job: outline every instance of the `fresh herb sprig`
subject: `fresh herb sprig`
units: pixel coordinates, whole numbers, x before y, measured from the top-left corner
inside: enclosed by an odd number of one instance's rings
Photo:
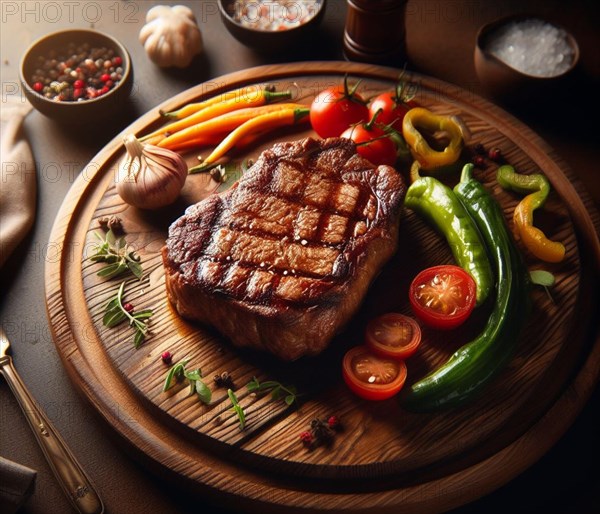
[[[107,303],[103,320],[103,324],[109,328],[113,328],[128,319],[129,325],[133,327],[135,331],[134,340],[134,344],[135,348],[139,348],[148,333],[148,319],[153,315],[153,311],[150,309],[141,310],[136,312],[127,310],[123,303],[123,299],[125,284],[124,280],[120,286],[116,295]]]
[[[196,394],[201,402],[205,404],[209,404],[212,397],[212,393],[209,387],[203,382],[201,370],[199,368],[192,370],[186,370],[186,366],[189,361],[186,358],[170,368],[163,387],[163,393],[170,389],[175,381],[183,380],[184,378],[188,380],[190,389],[189,396]]]
[[[129,271],[138,279],[142,278],[143,271],[140,258],[127,244],[124,236],[117,236],[113,231],[109,229],[104,236],[99,231],[95,231],[94,235],[98,240],[94,248],[94,253],[88,258],[94,262],[101,262],[106,264],[97,274],[98,276],[110,279]]]
[[[554,301],[549,289],[550,288],[555,285],[556,281],[555,276],[551,273],[547,271],[543,270],[532,270],[529,274],[532,284],[540,286],[544,288],[547,295],[551,302],[554,303]]]
[[[279,382],[275,381],[269,381],[261,382],[254,376],[253,378],[247,385],[248,391],[257,393],[264,392],[271,392],[271,396],[273,400],[278,400],[283,399],[286,405],[290,406],[296,402],[297,402],[297,389],[293,386],[285,386]]]
[[[244,410],[240,404],[235,394],[232,389],[228,389],[227,393],[230,400],[232,404],[232,411],[237,415],[239,422],[239,426],[240,430],[244,430],[246,423],[246,419]]]

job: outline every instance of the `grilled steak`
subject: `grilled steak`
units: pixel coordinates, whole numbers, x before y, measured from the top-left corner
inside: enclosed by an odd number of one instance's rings
[[[337,138],[322,140],[308,138],[300,141],[277,144],[262,153],[256,162],[230,190],[210,197],[188,208],[185,214],[171,225],[163,254],[168,296],[181,316],[213,326],[236,345],[266,350],[286,361],[320,353],[357,310],[373,278],[396,249],[398,227],[405,186],[399,174],[389,166],[376,167],[356,153],[355,145],[350,140]]]

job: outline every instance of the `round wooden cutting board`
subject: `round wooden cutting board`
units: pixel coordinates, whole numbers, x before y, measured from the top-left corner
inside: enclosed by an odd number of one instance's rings
[[[114,177],[124,150],[119,135],[84,169],[66,197],[52,230],[51,245],[61,249],[59,257],[46,265],[47,310],[56,346],[72,379],[100,413],[153,469],[205,494],[212,494],[222,503],[255,512],[307,511],[432,512],[447,510],[484,495],[510,480],[542,456],[571,424],[599,378],[600,344],[593,314],[598,308],[597,278],[600,250],[595,226],[560,160],[544,142],[510,115],[466,90],[416,74],[409,78],[417,87],[417,101],[438,113],[460,115],[472,134],[468,146],[500,147],[505,160],[527,174],[542,170],[554,186],[544,210],[535,217],[550,238],[562,241],[568,250],[565,262],[549,266],[524,253],[529,269],[550,269],[558,280],[549,293],[541,288],[532,288],[533,307],[513,360],[478,400],[464,408],[428,414],[403,411],[397,399],[369,403],[352,395],[341,379],[341,357],[346,349],[360,343],[367,320],[388,311],[410,312],[407,293],[410,280],[424,267],[453,261],[445,240],[408,209],[401,222],[399,251],[376,278],[357,315],[323,355],[286,364],[262,354],[237,349],[213,330],[181,320],[167,300],[160,252],[169,226],[190,205],[210,194],[215,185],[207,175],[190,175],[179,200],[167,209],[145,212],[126,205],[115,192]],[[159,107],[166,112],[247,84],[273,84],[279,90],[291,90],[295,101],[307,104],[324,87],[342,82],[346,72],[366,97],[393,88],[399,70],[351,63],[313,62],[262,67],[235,73],[188,90]],[[106,280],[96,275],[102,266],[89,260],[100,218],[113,215],[121,217],[128,242],[141,258],[145,276],[140,280],[126,276],[125,299],[139,309],[153,309],[149,336],[137,350],[133,343],[133,329],[126,323],[107,329],[102,322],[105,306],[116,293],[122,278]],[[442,362],[480,330],[485,311],[458,330],[443,334],[425,328],[420,352],[407,362],[411,383]],[[190,396],[185,382],[162,392],[167,369],[159,356],[168,349],[176,362],[186,357],[189,369],[200,368],[213,393],[209,406]],[[307,450],[298,437],[315,418],[325,419],[336,414],[344,426],[329,445]],[[299,404],[290,406],[267,395],[249,393],[245,385],[254,377],[297,387]],[[520,197],[503,191],[495,182],[496,165],[490,161],[476,175],[497,198],[509,219]],[[225,388],[216,387],[212,377],[226,371],[233,377],[238,401],[245,411],[246,427],[242,431]],[[234,160],[253,158],[274,142],[313,135],[307,126],[280,132]],[[132,124],[126,131],[142,136],[162,124],[158,108]]]

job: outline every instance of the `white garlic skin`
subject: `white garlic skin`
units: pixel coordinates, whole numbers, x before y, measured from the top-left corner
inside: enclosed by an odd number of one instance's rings
[[[119,195],[127,204],[143,209],[156,209],[172,204],[180,194],[188,174],[186,162],[180,155],[173,151],[152,145],[140,143],[134,135],[130,134],[123,139],[127,152],[120,162],[116,179],[116,188]]]
[[[192,10],[186,6],[178,5],[172,7],[167,5],[156,5],[149,10],[146,17],[146,23],[140,31],[139,40],[151,60],[160,67],[175,67],[184,68],[190,65],[194,56],[202,52],[203,44],[201,33]]]

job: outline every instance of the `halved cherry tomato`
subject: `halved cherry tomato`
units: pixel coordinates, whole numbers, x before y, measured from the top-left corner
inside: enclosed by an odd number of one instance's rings
[[[405,382],[407,374],[406,364],[402,361],[378,356],[365,346],[359,346],[353,348],[346,353],[343,360],[343,376],[347,385],[356,395],[368,400],[382,400],[392,397],[401,390]]]
[[[370,349],[380,356],[403,360],[414,354],[421,342],[421,330],[419,325],[414,318],[398,313],[391,312],[380,316],[369,321],[366,330],[366,342]]]
[[[390,137],[382,129],[370,123],[363,123],[350,127],[343,132],[340,137],[350,139],[357,144],[357,153],[365,158],[375,165],[387,165],[392,166],[396,163],[397,157],[397,151],[396,146]]]
[[[395,92],[386,92],[378,95],[372,99],[369,108],[370,115],[373,116],[377,111],[382,110],[378,118],[379,122],[385,125],[390,125],[401,133],[402,129],[402,122],[407,112],[412,108],[419,105],[411,100],[405,101],[399,100]]]
[[[346,79],[343,85],[332,86],[320,92],[314,99],[310,108],[310,121],[313,128],[321,138],[334,137],[338,137],[350,126],[362,122],[368,121],[369,117],[369,111],[365,101],[356,91],[357,84],[350,90]]]
[[[472,277],[460,267],[453,265],[441,265],[425,269],[418,274],[412,282],[409,291],[409,299],[416,316],[426,324],[434,328],[443,330],[455,328],[465,322],[473,310],[476,298],[476,284]]]

